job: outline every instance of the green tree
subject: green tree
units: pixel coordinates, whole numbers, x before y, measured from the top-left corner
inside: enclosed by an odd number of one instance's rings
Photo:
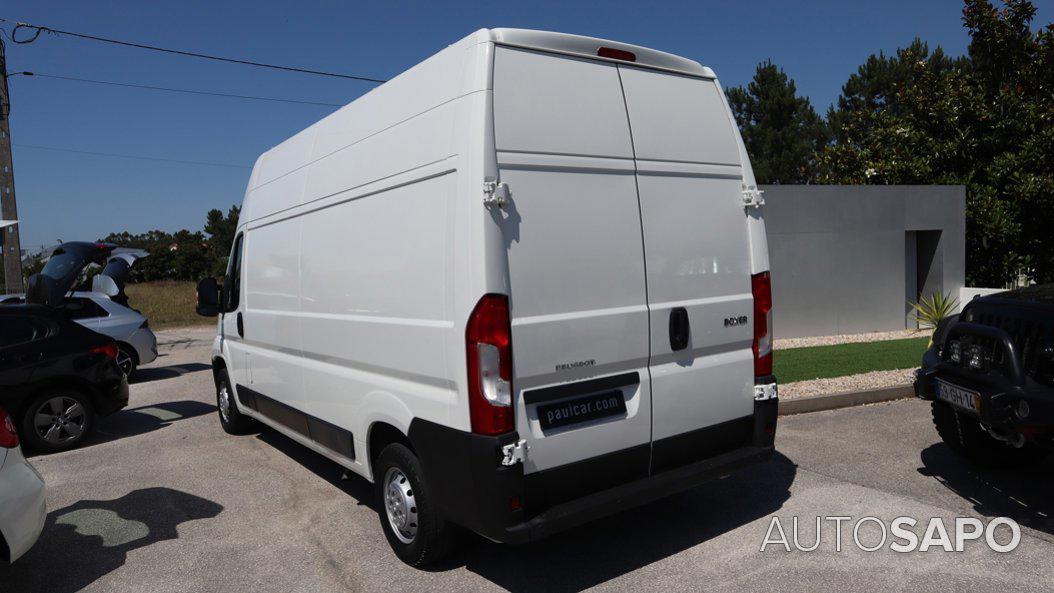
[[[218,276],[225,272],[230,253],[236,233],[240,211],[240,207],[235,205],[230,208],[226,216],[218,209],[210,210],[207,214],[204,230],[208,235],[209,256],[214,262],[212,273]]]
[[[822,183],[923,184],[965,184],[967,188],[967,281],[975,285],[1000,286],[1024,272],[1039,281],[1054,281],[1054,216],[1052,167],[1054,163],[1054,106],[1052,26],[1034,34],[1030,26],[1036,10],[1027,0],[1009,0],[1001,11],[986,0],[966,0],[962,19],[972,38],[966,58],[950,59],[938,48],[932,52],[919,39],[893,56],[874,55],[847,81],[837,105],[828,114],[834,140],[819,153],[816,180]]]
[[[807,183],[813,176],[813,158],[827,140],[826,126],[806,98],[797,96],[794,81],[769,60],[759,64],[752,80],[746,87],[728,88],[727,95],[752,164],[758,183],[784,184]]]
[[[220,210],[213,209],[207,213],[204,231],[181,230],[174,233],[155,230],[139,234],[124,232],[112,233],[101,240],[118,246],[146,250],[150,255],[135,264],[132,270],[130,280],[134,282],[164,280],[187,280],[194,281],[209,275],[220,275],[224,272],[229,252],[237,226],[240,210],[239,206],[232,206],[225,217]]]
[[[977,140],[974,153],[975,165],[967,182],[978,191],[972,206],[982,216],[990,206],[1001,216],[1012,218],[1016,234],[1011,242],[996,236],[995,246],[1005,241],[1013,244],[1015,258],[1020,268],[1037,282],[1054,282],[1054,134],[1054,25],[1050,24],[1034,33],[1031,26],[1037,9],[1028,0],[1008,0],[1001,11],[986,0],[967,0],[963,13],[963,21],[971,36],[968,52],[970,60],[970,79],[976,90],[975,118],[971,132]],[[992,235],[986,232],[972,242],[968,240],[968,257],[984,253],[993,246]]]

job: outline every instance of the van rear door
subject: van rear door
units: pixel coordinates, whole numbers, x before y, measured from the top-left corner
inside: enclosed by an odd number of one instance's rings
[[[650,361],[652,396],[653,447],[652,472],[656,472],[717,453],[750,438],[753,408],[752,299],[749,234],[742,198],[742,173],[737,141],[720,87],[712,80],[619,65],[633,139],[646,259],[648,302],[650,313]]]
[[[496,48],[493,83],[495,139],[500,179],[510,187],[512,200],[502,219],[509,268],[516,422],[517,431],[530,447],[524,470],[528,477],[528,505],[547,505],[580,493],[565,491],[569,482],[560,474],[589,471],[574,482],[593,490],[648,475],[652,422],[647,363],[649,345],[643,245],[631,140],[617,65],[500,46]],[[583,467],[574,462],[603,456],[602,462]],[[532,481],[531,474],[564,466]]]

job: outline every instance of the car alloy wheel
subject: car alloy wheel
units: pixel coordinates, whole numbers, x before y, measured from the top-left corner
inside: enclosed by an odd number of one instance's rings
[[[118,366],[122,372],[127,377],[131,373],[134,368],[134,361],[130,353],[123,348],[120,348],[116,360]]]
[[[36,431],[42,440],[52,445],[59,446],[67,444],[80,438],[84,433],[88,420],[87,412],[77,400],[67,396],[57,396],[43,402],[35,412],[33,424]]]

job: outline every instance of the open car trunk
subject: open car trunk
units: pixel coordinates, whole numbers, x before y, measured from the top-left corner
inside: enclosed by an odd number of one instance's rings
[[[119,248],[110,243],[69,242],[61,245],[54,250],[41,272],[30,277],[25,299],[27,303],[60,306],[66,294],[78,290],[105,294],[119,304],[128,305],[124,290],[131,268],[137,260],[147,255],[145,251]],[[88,282],[80,282],[85,270],[92,264],[102,266],[102,270]]]

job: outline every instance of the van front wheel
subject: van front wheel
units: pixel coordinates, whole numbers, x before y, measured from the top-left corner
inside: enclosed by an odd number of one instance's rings
[[[412,451],[402,444],[396,443],[384,448],[378,457],[374,473],[378,500],[380,504],[378,511],[382,528],[389,543],[396,554],[402,561],[411,566],[421,566],[437,561],[453,551],[455,540],[454,529],[439,516],[418,460]]]
[[[225,369],[219,369],[216,379],[217,399],[217,410],[221,425],[224,431],[233,435],[240,435],[247,434],[253,431],[255,427],[255,423],[253,419],[242,414],[238,408],[237,402],[227,374]]]

